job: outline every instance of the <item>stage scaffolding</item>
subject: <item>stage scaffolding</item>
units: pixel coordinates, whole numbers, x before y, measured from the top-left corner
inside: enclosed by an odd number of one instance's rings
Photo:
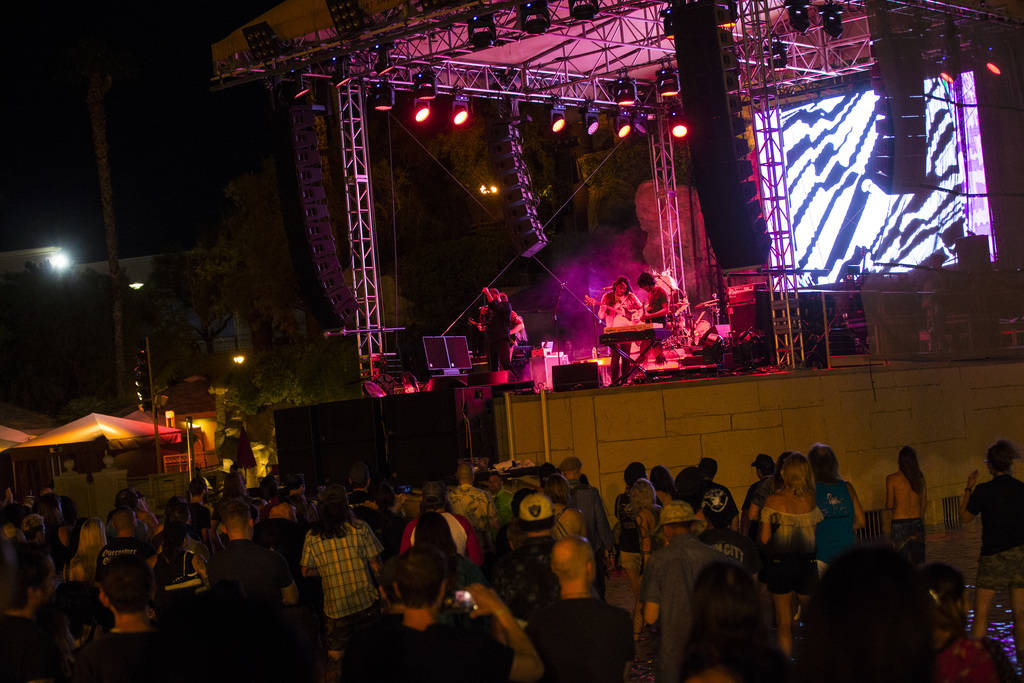
[[[654,129],[649,137],[653,182],[657,208],[662,260],[661,272],[668,270],[684,293],[686,287],[681,228],[678,207],[678,197],[674,158],[674,148],[666,108],[657,113]]]

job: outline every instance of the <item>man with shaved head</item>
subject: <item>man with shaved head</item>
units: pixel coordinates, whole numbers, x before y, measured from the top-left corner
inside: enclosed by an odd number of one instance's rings
[[[536,611],[530,620],[527,630],[545,666],[544,681],[562,683],[572,682],[619,683],[627,679],[634,654],[631,617],[627,611],[607,604],[595,596],[593,586],[597,569],[594,553],[587,539],[579,536],[569,536],[556,542],[551,553],[551,569],[560,583],[560,600]]]

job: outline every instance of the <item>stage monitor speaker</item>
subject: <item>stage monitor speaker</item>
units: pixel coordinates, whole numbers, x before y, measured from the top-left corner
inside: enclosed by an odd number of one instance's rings
[[[599,379],[598,364],[586,362],[564,365],[559,365],[551,367],[553,391],[561,391],[581,389],[595,389],[599,387]]]

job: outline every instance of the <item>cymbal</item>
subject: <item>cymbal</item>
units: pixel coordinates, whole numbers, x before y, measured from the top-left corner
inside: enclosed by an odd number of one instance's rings
[[[713,299],[694,305],[693,308],[697,308],[716,307],[720,304],[718,299]]]

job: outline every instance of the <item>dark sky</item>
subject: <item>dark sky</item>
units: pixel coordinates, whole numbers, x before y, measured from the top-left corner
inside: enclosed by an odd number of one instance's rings
[[[12,3],[5,10],[5,36],[0,54],[3,66],[2,124],[3,140],[0,156],[0,251],[55,245],[69,249],[77,262],[103,260],[105,251],[99,192],[84,85],[75,75],[74,47],[84,35],[101,35],[122,54],[127,77],[116,81],[107,99],[107,121],[120,256],[131,257],[191,246],[196,236],[222,213],[224,184],[233,177],[254,168],[271,151],[265,91],[258,83],[210,93],[210,44],[277,3],[271,0],[167,3],[132,3],[107,1],[80,3]]]

